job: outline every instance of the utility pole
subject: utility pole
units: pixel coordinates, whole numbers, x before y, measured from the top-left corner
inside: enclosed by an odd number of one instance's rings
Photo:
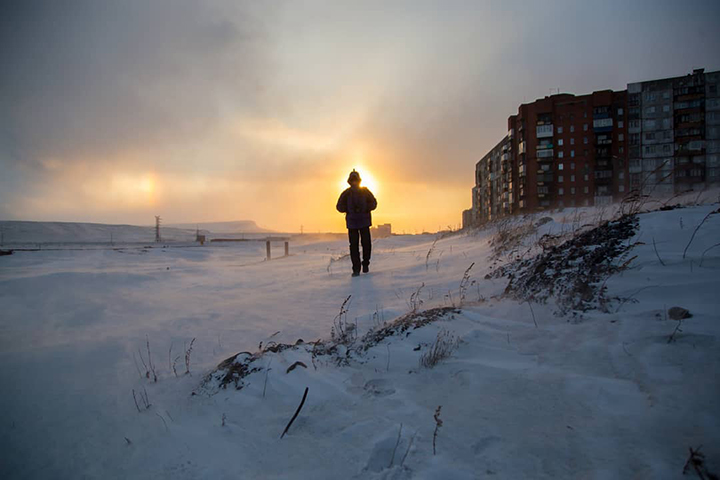
[[[156,235],[155,242],[160,244],[161,240],[160,229],[161,221],[161,217],[159,216],[155,216],[156,222],[155,229]]]

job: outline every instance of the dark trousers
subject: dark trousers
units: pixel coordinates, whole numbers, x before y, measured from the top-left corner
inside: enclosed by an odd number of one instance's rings
[[[361,241],[363,250],[362,265],[368,266],[370,262],[371,252],[371,243],[370,228],[368,227],[357,229],[348,229],[348,233],[350,245],[350,253],[352,264],[353,272],[360,272],[361,266],[359,247]]]

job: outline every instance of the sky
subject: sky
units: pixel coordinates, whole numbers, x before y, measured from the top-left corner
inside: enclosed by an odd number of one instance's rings
[[[433,231],[460,224],[462,210],[470,207],[475,163],[506,134],[507,117],[517,112],[518,105],[549,95],[552,90],[581,94],[604,89],[623,90],[627,83],[687,74],[694,68],[720,69],[720,2],[714,1],[479,1],[295,1],[65,0],[0,1],[0,220],[80,221],[150,225],[158,214],[168,223],[253,220],[263,227],[286,232],[343,231],[344,219],[334,208],[350,169],[357,168],[379,200],[373,223],[391,223],[395,232]]]

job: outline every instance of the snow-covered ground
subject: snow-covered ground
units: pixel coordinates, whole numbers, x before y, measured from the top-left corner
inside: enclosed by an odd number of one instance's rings
[[[499,298],[508,280],[483,278],[495,267],[489,242],[494,229],[434,241],[433,236],[399,236],[375,241],[371,274],[351,279],[348,258],[330,262],[346,253],[346,241],[330,239],[291,244],[291,257],[264,262],[264,245],[252,243],[194,248],[19,252],[0,258],[0,412],[0,478],[642,478],[680,478],[690,447],[702,446],[710,471],[720,468],[720,248],[706,250],[720,240],[720,214],[709,216],[682,257],[694,230],[717,204],[641,214],[630,268],[606,280],[607,294],[631,300],[611,302],[608,314],[593,310],[578,316],[558,316],[556,306]],[[269,353],[256,360],[263,369],[246,377],[244,389],[224,388],[210,395],[199,386],[220,361],[241,351],[257,352],[260,342],[292,343],[327,338],[342,302],[351,294],[348,318],[361,332],[409,312],[414,296],[418,310],[460,304],[460,279],[474,261],[462,310],[428,326],[386,339],[341,367],[331,358],[318,357],[314,366],[305,348]],[[441,329],[461,340],[452,356],[429,370],[418,363]],[[566,210],[541,227],[539,233],[559,233],[584,223]],[[138,373],[147,357],[148,340],[158,379],[156,383]],[[664,313],[675,305],[691,312],[669,344],[678,323]],[[285,438],[279,438],[308,386],[306,403]],[[184,374],[184,349],[194,337],[189,376]],[[435,410],[442,405],[434,455]],[[139,392],[146,392],[151,406],[145,410]],[[307,365],[286,372],[298,359]],[[173,374],[172,362],[177,356],[178,377]],[[135,408],[134,389],[142,411]]]

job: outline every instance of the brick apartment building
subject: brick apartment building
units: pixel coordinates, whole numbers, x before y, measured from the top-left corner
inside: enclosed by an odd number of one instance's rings
[[[646,190],[659,182],[664,187],[654,193],[676,192],[718,181],[720,172],[718,131],[720,127],[720,101],[717,94],[718,74],[696,71],[690,76],[633,84],[623,91],[602,90],[585,95],[557,94],[520,106],[517,114],[508,117],[508,134],[476,164],[471,210],[463,212],[463,226],[477,225],[506,216],[562,207],[602,205],[621,200],[631,189]],[[657,175],[650,174],[659,169]]]

